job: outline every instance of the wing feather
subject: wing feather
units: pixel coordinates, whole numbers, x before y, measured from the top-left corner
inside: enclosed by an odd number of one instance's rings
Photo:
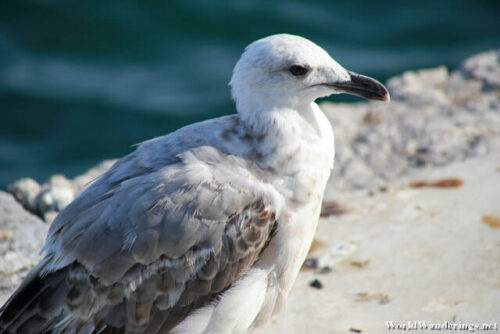
[[[173,159],[159,160],[146,145],[120,161],[61,213],[51,227],[44,251],[47,259],[36,275],[38,284],[51,281],[51,277],[66,277],[54,290],[59,302],[51,312],[66,320],[59,330],[81,328],[104,332],[113,332],[121,329],[133,332],[155,332],[172,328],[197,307],[214,300],[253,265],[275,231],[282,200],[273,187],[258,177],[260,170],[246,160],[227,154],[209,146],[194,147],[178,154]],[[38,320],[46,326],[56,321],[46,316],[48,312]],[[20,302],[9,301],[4,308],[11,312],[13,307]],[[18,323],[6,328],[16,328],[23,325]],[[31,303],[28,309],[37,309]],[[158,143],[146,143],[156,147]],[[19,321],[28,321],[21,316]]]

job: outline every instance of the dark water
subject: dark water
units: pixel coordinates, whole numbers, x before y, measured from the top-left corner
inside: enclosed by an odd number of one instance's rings
[[[434,1],[430,0],[408,1],[288,1],[252,0],[248,1],[92,0],[77,1],[39,0],[0,0],[0,189],[16,178],[29,175],[43,182],[50,174],[59,173],[74,176],[102,159],[122,156],[130,151],[131,144],[166,133],[188,123],[234,112],[227,85],[233,66],[245,45],[256,39],[275,33],[288,32],[308,37],[324,47],[345,67],[383,80],[404,70],[441,65],[456,67],[461,59],[478,52],[500,46],[500,1]]]

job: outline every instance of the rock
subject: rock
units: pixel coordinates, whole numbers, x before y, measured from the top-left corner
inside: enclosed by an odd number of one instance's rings
[[[408,103],[417,104],[427,103],[434,104],[439,104],[447,101],[447,97],[442,88],[445,86],[449,79],[449,74],[446,68],[442,66],[437,68],[415,71],[409,71],[400,76],[392,78],[387,82],[387,86],[390,91],[392,100],[404,101]],[[425,95],[421,93],[425,91]]]
[[[29,269],[39,261],[38,253],[43,244],[47,231],[47,226],[42,220],[26,211],[10,194],[0,191],[0,304],[2,304],[15,287],[19,285],[22,279],[27,273]]]
[[[391,93],[392,103],[386,104],[377,102],[353,104],[339,104],[323,103],[322,108],[330,119],[336,135],[336,158],[334,171],[327,192],[331,196],[340,192],[373,190],[379,186],[403,176],[412,174],[420,169],[447,165],[454,162],[482,155],[500,149],[500,65],[499,61],[500,49],[475,56],[465,61],[459,69],[450,73],[443,67],[405,73],[388,81],[387,85]]]
[[[316,279],[315,279],[309,283],[310,288],[311,287],[319,290],[323,288],[323,285],[320,280]]]
[[[44,212],[42,217],[45,222],[49,224],[51,224],[55,219],[59,213],[59,211],[52,210],[54,211],[48,211]]]
[[[500,88],[500,50],[494,50],[496,51],[485,52],[467,59],[461,66],[461,70],[464,74],[466,78],[470,78],[482,81],[486,89],[487,88],[496,89]]]
[[[37,204],[36,199],[39,194],[41,190],[41,186],[36,181],[31,178],[27,177],[18,180],[9,185],[8,190],[14,197],[18,202],[22,204],[25,208],[32,212],[36,212],[37,208]]]
[[[60,211],[66,206],[73,201],[75,195],[75,191],[73,186],[71,182],[62,175],[55,175],[50,178],[48,183],[44,185],[37,199],[38,210],[43,214],[47,212],[54,211]]]
[[[51,223],[57,214],[59,212],[70,203],[72,202],[75,197],[75,190],[70,180],[59,174],[51,177],[47,183],[42,186],[42,189],[36,199],[36,207],[37,211],[46,222]]]
[[[70,181],[64,175],[58,174],[51,177],[48,182],[40,186],[37,182],[30,178],[23,178],[12,183],[8,188],[10,193],[29,211],[40,216],[48,223],[52,222],[60,211],[70,203],[90,184],[107,170],[117,160],[106,160]]]

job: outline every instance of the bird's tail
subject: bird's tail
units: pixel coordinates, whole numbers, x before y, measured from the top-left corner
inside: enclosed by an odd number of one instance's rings
[[[64,299],[69,291],[69,287],[65,279],[66,274],[65,269],[44,275],[40,275],[45,263],[42,261],[38,266],[32,269],[21,285],[0,309],[0,334],[17,333],[35,334],[48,333],[57,333],[55,326],[60,322],[64,315]]]

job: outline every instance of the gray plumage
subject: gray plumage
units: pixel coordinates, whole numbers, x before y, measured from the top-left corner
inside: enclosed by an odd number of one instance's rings
[[[263,324],[284,309],[286,299],[309,248],[318,222],[323,193],[333,165],[334,152],[333,133],[329,123],[314,100],[319,97],[342,92],[388,101],[386,88],[374,80],[346,71],[318,46],[298,36],[274,35],[252,43],[246,50],[234,69],[231,84],[238,114],[194,124],[166,136],[142,143],[134,152],[121,159],[62,211],[51,225],[40,264],[36,266],[0,311],[0,333],[120,333],[235,334],[246,333]]]
[[[43,276],[39,293],[47,293],[52,300],[38,298],[21,313],[9,305],[3,310],[1,328],[8,332],[38,332],[34,328],[54,326],[60,321],[62,332],[72,332],[92,321],[91,330],[105,328],[124,328],[131,332],[155,333],[172,328],[192,310],[214,299],[245,273],[255,261],[276,228],[273,195],[265,193],[265,183],[254,176],[264,173],[248,156],[256,156],[257,151],[249,150],[240,157],[228,153],[226,147],[217,147],[221,136],[231,136],[231,141],[250,141],[235,115],[217,120],[201,123],[182,129],[170,135],[141,144],[136,151],[120,160],[57,216],[51,227],[45,248],[46,260],[34,270],[36,280]],[[70,313],[79,315],[80,319],[66,318]]]

